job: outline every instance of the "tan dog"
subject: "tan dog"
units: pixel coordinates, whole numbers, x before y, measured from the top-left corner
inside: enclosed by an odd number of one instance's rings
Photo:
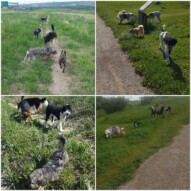
[[[144,26],[142,25],[137,26],[139,27],[134,28],[129,31],[130,33],[135,34],[138,36],[136,37],[140,36],[144,36]]]
[[[125,131],[125,129],[124,128],[120,128],[120,135],[123,136],[126,134]]]

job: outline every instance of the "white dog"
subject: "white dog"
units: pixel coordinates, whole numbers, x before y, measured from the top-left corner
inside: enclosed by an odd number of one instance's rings
[[[175,46],[177,42],[177,39],[171,36],[168,32],[164,31],[165,26],[163,24],[163,32],[161,32],[159,36],[160,44],[160,48],[166,56],[167,63],[170,64],[170,56],[173,46]]]
[[[155,11],[153,12],[152,12],[148,14],[148,18],[154,19],[156,17],[158,21],[159,24],[161,21],[160,13],[161,14],[159,11]]]

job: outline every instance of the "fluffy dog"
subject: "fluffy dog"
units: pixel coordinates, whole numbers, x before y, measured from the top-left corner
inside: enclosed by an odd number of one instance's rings
[[[160,33],[159,37],[160,43],[160,47],[161,51],[165,54],[168,66],[171,63],[170,56],[172,49],[177,43],[177,39],[173,37],[167,32],[165,30],[165,25],[163,25],[163,32]]]
[[[116,125],[117,126],[114,126],[105,130],[105,134],[106,138],[113,137],[111,136],[115,134],[119,136],[122,135],[124,136],[125,134],[125,129],[124,128],[120,128],[120,127]]]
[[[118,13],[117,17],[119,21],[119,24],[121,24],[124,19],[126,19],[128,23],[129,20],[130,22],[131,20],[134,16],[134,14],[130,12],[125,12],[127,11],[123,10],[119,12]]]
[[[17,108],[20,109],[21,109],[21,118],[25,121],[27,121],[27,119],[31,118],[31,108],[28,102],[22,98],[20,102],[18,103],[17,104]]]
[[[136,37],[140,36],[144,36],[144,26],[142,25],[138,25],[138,27],[134,28],[129,31],[130,33],[135,34],[138,36]]]
[[[51,28],[52,26],[52,32],[47,33],[45,37],[44,38],[44,44],[46,44],[51,41],[51,42],[58,37],[57,36],[57,35],[55,31],[54,30],[54,26],[52,23]]]
[[[56,53],[58,52],[54,49],[50,47],[46,47],[48,48],[34,48],[27,50],[26,55],[24,59],[24,63],[28,62],[27,61],[31,62],[34,56],[37,55],[38,55],[46,57],[50,57],[50,55],[58,54]]]
[[[69,160],[69,157],[67,153],[64,148],[66,142],[64,137],[62,136],[58,137],[62,145],[57,149],[49,159],[47,163],[41,168],[34,170],[30,175],[30,185],[32,189],[44,189],[45,186],[50,182],[51,182],[55,181],[59,179],[59,176],[63,169],[65,165]]]
[[[35,107],[38,112],[38,110],[39,108],[42,103],[46,104],[44,105],[47,106],[48,106],[48,102],[47,98],[41,98],[43,99],[38,98],[34,97],[36,98],[30,98],[24,99],[24,95],[23,97],[22,95],[21,100],[25,100],[29,103],[30,107],[36,106]]]
[[[153,12],[152,12],[148,14],[148,18],[154,19],[156,17],[158,21],[159,24],[161,21],[160,13],[161,14],[159,11],[155,11]]]
[[[57,127],[60,132],[63,132],[62,124],[62,120],[66,121],[67,117],[71,114],[72,110],[70,105],[67,104],[65,105],[60,106],[56,105],[48,105],[46,109],[46,113],[45,122],[47,128],[47,122],[51,114],[52,115],[52,119],[51,121],[53,125],[54,122],[54,116],[58,119],[58,123]]]
[[[63,51],[62,49],[62,51],[59,58],[59,64],[61,69],[63,66],[63,72],[62,70],[63,74],[65,72],[66,62],[66,51]]]

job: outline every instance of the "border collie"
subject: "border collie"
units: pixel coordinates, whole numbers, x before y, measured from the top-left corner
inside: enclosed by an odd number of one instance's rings
[[[67,117],[71,114],[72,110],[70,105],[67,104],[65,105],[60,106],[56,105],[48,105],[46,109],[46,113],[45,122],[46,128],[47,126],[47,122],[50,116],[51,115],[52,115],[52,119],[51,122],[53,126],[54,120],[54,116],[58,119],[58,123],[57,127],[60,132],[63,132],[62,124],[62,120],[66,121]]]
[[[26,100],[22,99],[21,100],[18,104],[17,102],[17,108],[22,110],[21,111],[22,116],[21,116],[24,121],[27,121],[28,118],[31,118],[31,108],[29,104]]]
[[[26,100],[29,104],[31,108],[32,107],[35,106],[36,110],[38,111],[38,110],[40,106],[40,104],[44,103],[45,106],[48,106],[48,102],[47,98],[41,98],[43,99],[38,98],[34,97],[36,98],[28,98],[24,99],[24,95],[23,97],[22,95],[21,100]]]
[[[57,35],[55,31],[54,30],[54,25],[53,24],[51,25],[52,31],[48,33],[47,33],[45,37],[44,38],[44,44],[45,44],[51,41],[51,42],[58,37],[57,36]]]
[[[160,47],[159,47],[164,54],[165,54],[168,66],[171,62],[170,56],[173,46],[175,46],[177,43],[177,39],[173,37],[167,32],[165,30],[165,25],[163,25],[163,32],[160,33],[159,37],[160,43]]]
[[[62,49],[62,51],[59,58],[59,64],[61,69],[63,66],[63,72],[62,70],[63,74],[65,72],[66,62],[66,51],[63,51]]]
[[[42,30],[39,26],[39,28],[35,29],[33,33],[36,38],[38,38],[39,34],[43,31]]]
[[[139,126],[141,122],[139,121],[135,121],[134,123],[134,127],[138,127]]]

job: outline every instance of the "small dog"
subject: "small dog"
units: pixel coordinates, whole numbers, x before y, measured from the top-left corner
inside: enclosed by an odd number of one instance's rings
[[[51,121],[53,125],[54,122],[54,116],[58,119],[58,123],[57,127],[60,132],[63,132],[62,123],[63,117],[65,122],[67,118],[70,114],[71,114],[72,110],[70,105],[67,104],[65,105],[60,106],[56,105],[48,105],[46,109],[46,113],[45,122],[46,128],[47,126],[47,122],[51,114],[52,115],[52,119]]]
[[[42,35],[42,28],[40,26],[39,28],[35,29],[33,33],[36,38],[38,38],[39,34],[41,33]]]
[[[139,126],[141,122],[139,121],[135,121],[134,123],[134,127],[138,127]]]
[[[124,128],[120,128],[120,135],[123,136],[126,134],[125,131],[125,129]]]
[[[59,64],[61,69],[63,66],[63,72],[62,70],[63,74],[65,72],[66,62],[66,51],[63,51],[62,49],[62,51],[59,58]]]
[[[48,17],[50,16],[45,16],[47,17],[42,17],[40,20],[43,22],[48,22]]]
[[[122,136],[120,135],[124,136],[125,134],[125,129],[124,128],[120,128],[120,127],[116,125],[117,126],[114,126],[105,130],[105,134],[106,138],[112,137],[112,135],[117,134],[115,135]]]
[[[158,23],[161,23],[161,19],[160,14],[162,14],[158,11],[153,11],[155,12],[152,12],[148,14],[148,18],[154,19],[156,17],[158,21]]]
[[[128,23],[129,20],[130,22],[133,17],[134,19],[134,14],[130,12],[125,12],[127,11],[123,10],[119,12],[118,13],[117,17],[119,21],[119,24],[121,24],[124,19],[126,19]]]
[[[167,32],[165,30],[165,25],[163,25],[163,32],[160,33],[159,38],[160,42],[160,46],[159,47],[164,54],[165,54],[168,66],[171,63],[170,56],[172,49],[177,43],[177,39],[173,37]],[[165,48],[164,46],[165,43]]]
[[[21,109],[21,118],[25,121],[27,121],[27,119],[31,118],[31,112],[32,114],[31,109],[31,108],[28,102],[22,98],[20,102],[18,103],[17,104],[17,108],[20,109]]]
[[[36,110],[39,111],[40,104],[44,103],[46,107],[47,105],[48,107],[48,102],[47,98],[41,98],[43,99],[38,98],[34,97],[36,98],[28,98],[24,99],[24,95],[23,97],[22,95],[21,100],[26,100],[29,104],[31,108],[32,107],[35,106]]]
[[[44,44],[46,44],[51,41],[51,42],[58,37],[57,36],[57,35],[55,31],[54,30],[54,26],[52,23],[51,28],[52,26],[52,32],[47,33],[45,37],[44,38]]]
[[[30,175],[30,185],[32,189],[39,189],[44,190],[44,188],[49,182],[53,182],[54,181],[59,180],[59,176],[63,169],[65,165],[69,160],[69,157],[67,153],[64,148],[65,146],[66,141],[64,137],[63,136],[59,136],[58,138],[61,143],[62,144],[60,148],[57,149],[49,159],[47,163],[41,168],[34,170]]]
[[[34,56],[37,55],[43,56],[46,57],[50,57],[50,55],[58,54],[56,53],[58,52],[54,49],[50,47],[46,47],[48,48],[34,48],[27,50],[26,55],[24,59],[24,63],[28,62],[27,61],[28,59],[30,63],[31,62]]]
[[[130,33],[135,34],[138,36],[136,37],[140,36],[144,36],[144,26],[142,25],[138,25],[138,27],[134,28],[129,31]]]

